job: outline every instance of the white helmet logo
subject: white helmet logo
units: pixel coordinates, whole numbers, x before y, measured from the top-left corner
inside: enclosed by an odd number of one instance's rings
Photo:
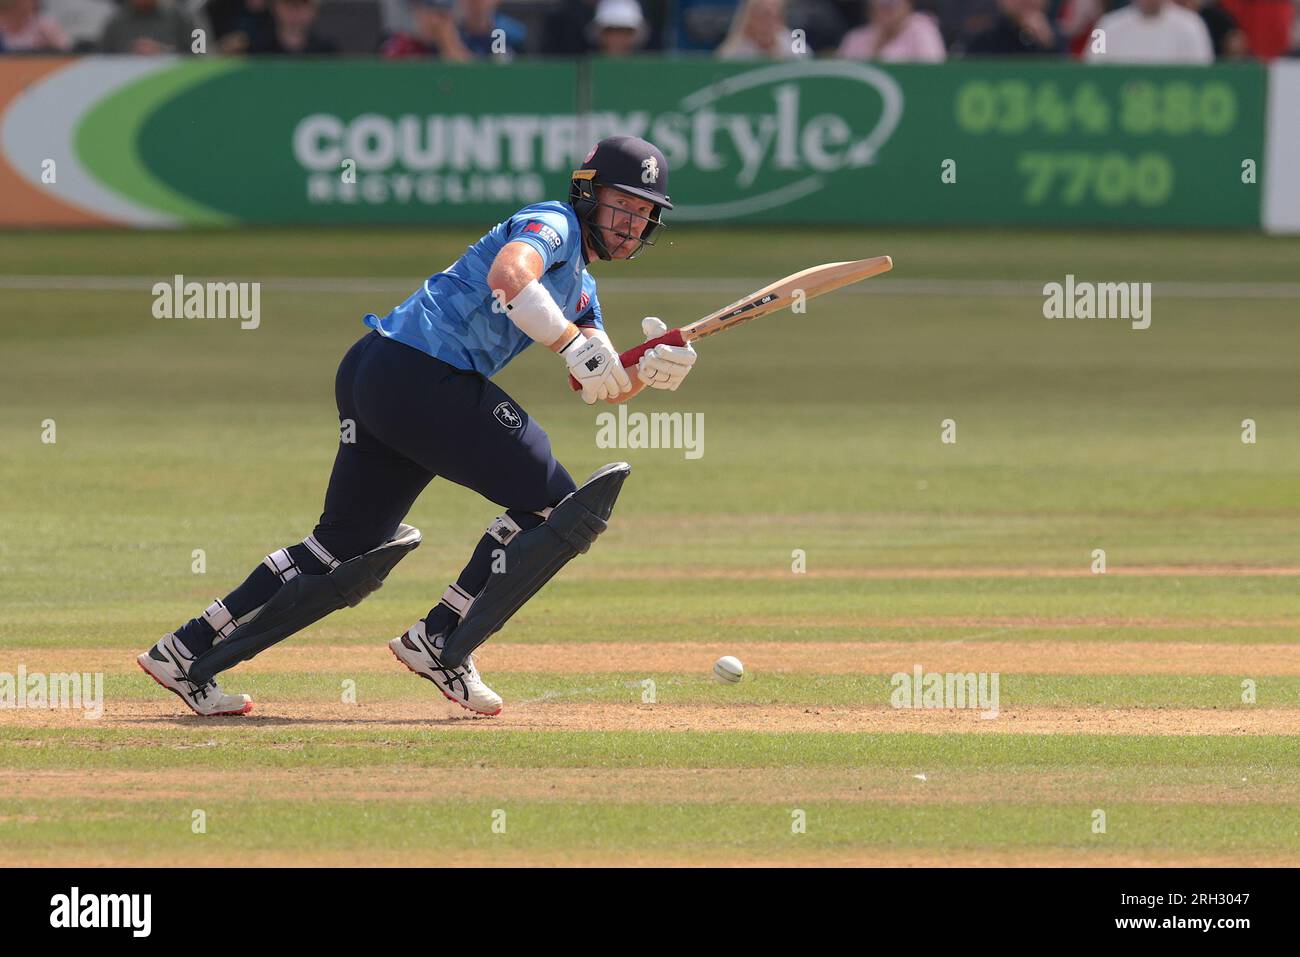
[[[659,170],[656,158],[652,156],[642,160],[642,179],[643,183],[650,184],[657,183],[659,175]]]

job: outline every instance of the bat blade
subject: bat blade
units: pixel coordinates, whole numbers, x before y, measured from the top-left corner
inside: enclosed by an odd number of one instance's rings
[[[825,264],[808,268],[777,281],[738,300],[708,316],[682,327],[683,336],[688,342],[705,337],[792,305],[801,295],[805,301],[857,282],[879,275],[892,269],[892,257],[882,256],[863,260]]]
[[[634,347],[620,354],[620,362],[626,368],[637,364],[644,353],[661,343],[678,346],[729,329],[758,317],[789,307],[802,296],[805,301],[857,282],[879,275],[893,268],[892,258],[887,255],[862,260],[832,263],[807,268],[762,288],[703,318]],[[570,386],[576,391],[582,387],[571,375]]]

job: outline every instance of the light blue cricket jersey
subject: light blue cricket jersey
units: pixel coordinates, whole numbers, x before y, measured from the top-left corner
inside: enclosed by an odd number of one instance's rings
[[[544,272],[539,283],[551,294],[567,319],[583,326],[604,328],[594,280],[587,272],[580,225],[568,203],[549,201],[526,206],[486,234],[452,265],[429,278],[415,293],[381,319],[370,313],[362,321],[385,336],[411,346],[460,369],[476,371],[490,378],[533,342],[504,312],[495,312],[487,277],[497,253],[509,242],[522,241],[534,246],[543,258]]]

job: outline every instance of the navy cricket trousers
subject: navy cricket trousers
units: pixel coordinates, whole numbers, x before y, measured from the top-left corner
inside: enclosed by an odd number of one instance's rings
[[[354,441],[340,441],[321,517],[313,535],[339,561],[350,559],[390,538],[423,489],[439,476],[475,491],[505,509],[535,512],[554,506],[576,487],[567,470],[554,458],[547,433],[506,393],[480,373],[458,369],[418,350],[372,331],[356,342],[341,361],[336,378],[336,398],[343,440],[350,421],[355,429]]]

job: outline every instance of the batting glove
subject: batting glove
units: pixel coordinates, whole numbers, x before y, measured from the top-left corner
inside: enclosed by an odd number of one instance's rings
[[[559,353],[567,362],[570,372],[582,387],[582,398],[589,406],[599,400],[614,398],[632,389],[630,379],[623,367],[608,335],[602,331],[590,337],[579,335]]]
[[[647,386],[657,389],[676,390],[691,370],[698,357],[690,342],[683,346],[673,346],[661,343],[643,354],[637,365],[637,377]],[[666,324],[656,317],[645,317],[642,322],[642,328],[646,341],[657,338],[668,332]]]

